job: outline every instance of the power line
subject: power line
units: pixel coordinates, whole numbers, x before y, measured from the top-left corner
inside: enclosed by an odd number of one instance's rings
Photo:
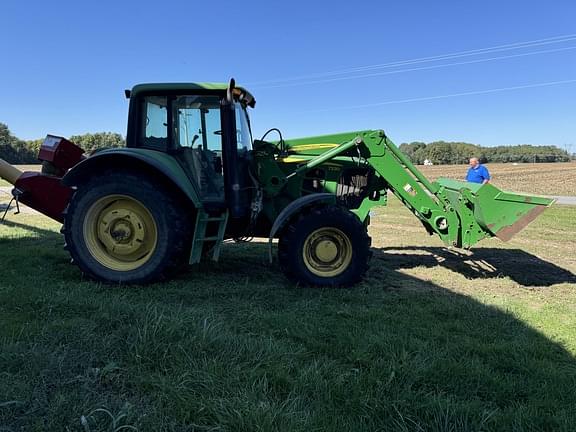
[[[412,98],[379,102],[377,103],[340,107],[335,107],[322,109],[301,111],[299,112],[321,112],[365,108],[388,105],[434,100],[465,96],[487,94],[508,91],[532,88],[551,86],[576,83],[576,79],[572,79],[568,80],[554,81],[524,85],[489,89],[485,90],[472,91],[425,97]]]
[[[252,86],[259,86],[267,84],[277,84],[287,82],[310,79],[361,72],[368,70],[388,68],[414,64],[447,60],[464,57],[511,50],[515,50],[532,47],[565,42],[576,40],[576,34],[565,35],[547,38],[501,45],[484,48],[463,51],[433,56],[423,57],[401,61],[370,65],[305,75],[287,78],[249,83],[245,84]]]
[[[410,64],[436,61],[476,55],[509,50],[514,50],[556,43],[571,41],[576,39],[576,33],[567,35],[516,43],[508,44],[485,48],[464,51],[453,53],[394,62],[344,69],[328,72],[312,74],[296,77],[273,80],[250,83],[246,85],[257,85],[273,83],[277,83],[307,79],[319,78],[325,76],[340,75],[348,73],[360,72],[366,70],[395,67]]]
[[[576,49],[576,45],[575,46],[567,47],[516,54],[511,54],[503,56],[457,62],[435,65],[389,71],[349,76],[330,78],[312,81],[298,82],[266,86],[262,86],[259,88],[279,88],[296,86],[317,84],[331,82],[357,79],[371,77],[397,74],[415,71],[425,70],[429,70],[453,66],[473,64],[492,61],[529,56],[571,50]]]
[[[417,63],[430,62],[464,57],[504,51],[515,50],[532,47],[567,42],[576,40],[576,34],[564,36],[525,42],[509,44],[495,47],[485,48],[466,51],[465,52],[442,55],[420,58],[422,59],[416,59],[396,62],[385,64],[373,65],[355,68],[359,71],[385,68]]]

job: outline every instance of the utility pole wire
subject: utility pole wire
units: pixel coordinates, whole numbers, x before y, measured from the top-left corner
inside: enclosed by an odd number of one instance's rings
[[[264,86],[254,86],[261,88],[278,88],[325,83],[338,81],[351,80],[379,76],[398,74],[408,72],[424,70],[429,70],[454,66],[473,64],[492,61],[529,56],[550,53],[572,50],[576,49],[576,45],[575,46],[567,47],[516,54],[480,59],[436,65],[426,66],[412,68],[381,72],[370,73],[366,74],[349,76],[321,79],[313,81],[298,82]]]
[[[424,57],[400,61],[344,69],[327,72],[323,72],[295,77],[248,83],[245,85],[258,86],[268,84],[276,84],[293,81],[320,78],[328,76],[340,75],[365,71],[366,70],[381,69],[413,64],[431,62],[478,55],[511,50],[515,50],[537,46],[566,42],[576,40],[576,34],[565,35],[548,38],[502,45],[458,52],[440,55]]]
[[[386,101],[376,103],[359,105],[311,110],[299,111],[300,113],[305,112],[321,112],[365,108],[388,105],[434,100],[473,95],[477,95],[524,89],[569,84],[576,83],[576,79],[571,79],[569,80],[554,81],[523,85],[506,87],[464,92],[433,96]]]

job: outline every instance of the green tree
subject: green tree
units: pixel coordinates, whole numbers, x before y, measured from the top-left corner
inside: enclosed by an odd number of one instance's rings
[[[27,164],[38,163],[37,157],[40,147],[44,140],[43,138],[34,140],[23,141],[12,135],[7,125],[0,123],[0,157],[10,163],[15,164]],[[69,140],[80,146],[89,154],[94,151],[106,148],[125,146],[125,141],[121,134],[109,132],[101,132],[99,133],[90,133],[79,135],[71,136]]]
[[[69,140],[82,148],[88,153],[107,148],[125,147],[125,141],[121,134],[110,132],[100,132],[98,133],[88,133],[81,135],[75,135],[70,137]]]
[[[412,142],[410,143],[404,143],[399,146],[400,150],[414,163],[419,164],[423,164],[424,158],[420,158],[422,152],[419,150],[426,149],[426,144],[422,142]]]
[[[28,147],[26,142],[12,135],[7,125],[0,123],[0,157],[10,163],[15,164],[33,163],[37,161],[36,156]]]
[[[519,162],[529,163],[546,162],[566,162],[570,160],[570,156],[568,152],[555,146],[541,146],[525,145],[484,147],[470,143],[437,141],[427,144],[418,142],[401,144],[400,148],[414,164],[422,164],[425,159],[429,159],[435,164],[466,164],[470,157],[478,157],[483,163],[492,162],[496,163]]]

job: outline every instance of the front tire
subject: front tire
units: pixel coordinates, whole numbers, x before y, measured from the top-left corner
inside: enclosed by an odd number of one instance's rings
[[[188,257],[191,235],[189,213],[176,196],[160,183],[152,181],[144,175],[123,172],[99,176],[78,187],[66,212],[63,231],[67,247],[73,260],[87,276],[100,281],[111,283],[143,284],[167,278],[184,265]]]
[[[280,265],[287,277],[298,283],[315,286],[350,286],[360,281],[367,270],[370,257],[370,240],[366,228],[354,214],[345,208],[336,206],[314,207],[307,212],[302,213],[289,223],[280,236],[278,254]]]

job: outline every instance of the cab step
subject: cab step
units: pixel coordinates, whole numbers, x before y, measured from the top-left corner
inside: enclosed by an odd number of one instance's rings
[[[212,261],[217,262],[219,258],[221,247],[224,237],[228,220],[228,212],[227,210],[219,215],[211,215],[203,210],[199,210],[196,219],[193,242],[189,263],[192,264],[198,264],[202,259],[204,248],[206,242],[215,242],[210,251]],[[209,228],[214,229],[217,223],[217,235],[205,236]]]

